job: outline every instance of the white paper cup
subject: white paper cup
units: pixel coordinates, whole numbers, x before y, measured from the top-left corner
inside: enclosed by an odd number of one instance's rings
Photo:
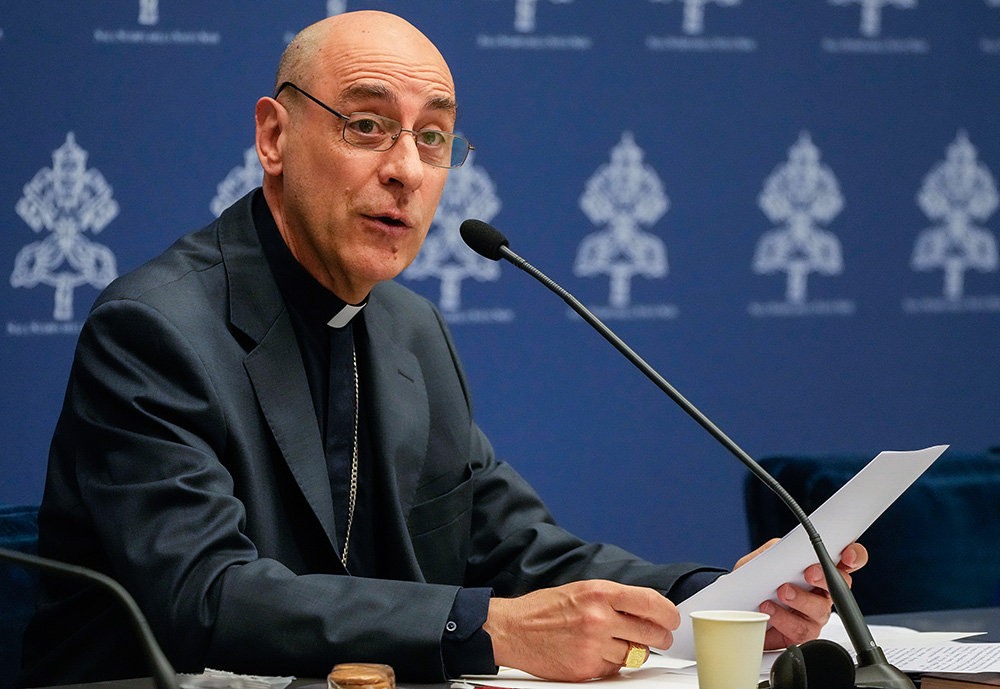
[[[692,620],[699,689],[756,689],[760,676],[765,633],[769,616],[758,612],[716,610],[712,611],[698,611],[690,613]]]

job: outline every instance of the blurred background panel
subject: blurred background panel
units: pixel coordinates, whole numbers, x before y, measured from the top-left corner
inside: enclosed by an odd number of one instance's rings
[[[470,377],[478,419],[499,452],[535,485],[562,524],[586,538],[612,541],[654,560],[696,560],[729,566],[749,548],[742,492],[745,470],[556,298],[512,266],[484,263],[457,238],[461,219],[478,216],[506,232],[514,249],[579,297],[751,455],[858,455],[950,443],[958,452],[979,453],[999,443],[1000,268],[997,251],[1000,156],[1000,7],[995,0],[302,0],[291,3],[172,0],[110,0],[99,4],[39,0],[0,8],[0,93],[0,248],[3,394],[0,412],[0,504],[36,504],[41,499],[49,439],[59,411],[80,323],[107,280],[144,262],[258,184],[261,173],[253,152],[253,103],[272,91],[277,58],[297,30],[327,15],[376,8],[404,15],[438,45],[453,69],[460,105],[458,127],[477,147],[469,163],[452,173],[424,252],[398,280],[437,303],[451,325]]]

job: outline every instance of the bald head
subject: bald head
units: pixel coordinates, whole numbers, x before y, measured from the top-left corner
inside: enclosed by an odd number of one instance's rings
[[[259,98],[255,109],[257,152],[264,170],[263,193],[281,234],[296,260],[322,285],[348,303],[359,303],[377,282],[394,278],[415,258],[430,226],[447,177],[447,169],[424,161],[419,131],[454,131],[456,109],[453,77],[439,51],[421,32],[401,18],[384,12],[362,11],[333,16],[306,28],[288,45],[279,67],[276,84],[293,83],[274,97]],[[354,136],[368,127],[392,126],[391,122],[414,136],[395,136],[386,149],[368,146]],[[348,121],[358,123],[350,142],[345,135]],[[350,115],[372,115],[357,121]]]
[[[337,68],[337,60],[356,59],[366,53],[392,58],[424,61],[444,72],[450,82],[451,78],[446,62],[432,42],[410,23],[398,16],[381,11],[365,10],[336,15],[317,22],[305,28],[289,43],[280,60],[274,88],[287,81],[303,85],[309,83],[317,72]]]

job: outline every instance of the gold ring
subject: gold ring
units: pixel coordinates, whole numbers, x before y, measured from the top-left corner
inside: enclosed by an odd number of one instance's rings
[[[624,667],[632,669],[636,669],[641,667],[647,658],[648,650],[646,646],[630,641],[628,651],[624,663]]]

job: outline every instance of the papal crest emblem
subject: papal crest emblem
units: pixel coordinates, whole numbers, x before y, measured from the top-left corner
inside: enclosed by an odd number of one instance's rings
[[[587,182],[580,200],[580,207],[592,223],[604,228],[586,236],[579,245],[573,269],[574,274],[579,277],[609,276],[609,306],[618,310],[628,307],[631,301],[631,284],[634,277],[661,278],[668,274],[667,247],[661,238],[643,229],[656,224],[669,209],[669,201],[660,178],[654,169],[643,161],[644,153],[636,143],[632,133],[626,130],[610,153],[610,162],[600,166]]]
[[[954,142],[948,147],[946,158],[928,173],[917,197],[918,204],[929,219],[941,223],[921,231],[916,242],[911,261],[912,268],[917,271],[943,270],[944,276],[943,296],[950,302],[959,302],[964,297],[964,276],[967,271],[994,272],[998,271],[998,251],[996,238],[992,232],[975,224],[985,221],[997,210],[1000,200],[996,183],[988,168],[977,159],[977,152],[965,132],[959,132]]]
[[[808,280],[810,275],[837,276],[844,271],[844,262],[840,239],[822,226],[830,224],[841,212],[845,202],[837,178],[829,167],[821,161],[820,150],[813,142],[808,132],[802,132],[796,142],[789,150],[787,161],[780,165],[766,178],[763,189],[758,198],[758,205],[771,222],[779,226],[764,233],[756,245],[752,265],[753,272],[759,275],[782,273],[786,276],[784,302],[750,303],[752,315],[850,315],[854,313],[854,302],[846,300],[808,300]]]
[[[64,144],[54,151],[52,168],[42,168],[25,186],[22,197],[14,207],[19,216],[37,233],[48,232],[48,236],[20,249],[9,281],[13,287],[32,288],[42,283],[55,289],[54,319],[58,321],[70,321],[73,317],[73,297],[75,288],[84,284],[103,290],[117,275],[115,257],[108,248],[88,239],[84,233],[99,234],[117,215],[120,207],[112,197],[112,189],[98,170],[86,167],[87,153],[76,143],[74,134],[69,132]]]
[[[782,223],[782,227],[766,232],[758,242],[753,263],[754,272],[760,274],[786,272],[786,299],[793,303],[804,303],[807,298],[807,282],[809,274],[836,275],[844,271],[840,243],[836,236],[819,226],[832,221],[841,211],[844,201],[836,178],[830,169],[820,162],[820,153],[807,132],[803,132],[789,151],[788,161],[776,169],[767,180],[759,199],[759,206],[772,222]]]

